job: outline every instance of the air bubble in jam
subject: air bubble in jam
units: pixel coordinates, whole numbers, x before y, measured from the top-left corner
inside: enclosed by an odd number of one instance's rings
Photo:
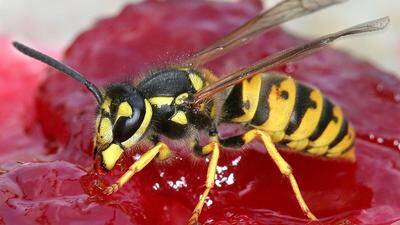
[[[207,166],[206,160],[194,158],[192,154],[179,148],[173,148],[177,157],[172,161],[160,163],[152,162],[132,179],[129,183],[113,195],[103,195],[103,189],[116,180],[148,146],[138,146],[123,158],[113,170],[107,173],[98,173],[93,167],[92,145],[94,124],[95,100],[84,88],[74,81],[53,71],[48,71],[49,77],[43,81],[39,89],[36,81],[30,82],[23,76],[14,82],[23,90],[29,88],[32,92],[19,92],[15,95],[1,91],[0,95],[4,100],[14,95],[13,104],[26,104],[26,99],[34,97],[35,104],[29,105],[31,119],[25,120],[26,114],[7,114],[15,130],[25,130],[10,138],[1,138],[1,168],[4,172],[0,177],[0,224],[161,224],[185,224],[204,189]],[[399,150],[400,118],[399,92],[400,82],[397,78],[343,52],[331,49],[327,49],[278,69],[282,71],[290,71],[294,78],[315,85],[342,107],[357,131],[357,160],[355,164],[340,161],[319,159],[283,152],[283,156],[292,166],[305,199],[312,210],[324,224],[392,224],[400,219],[400,192],[395,188],[400,186],[400,154]],[[151,69],[173,62],[203,48],[261,11],[261,3],[256,0],[232,1],[173,1],[146,1],[128,6],[117,16],[101,20],[88,30],[80,35],[65,52],[64,61],[85,75],[97,85],[123,80],[129,75],[134,79]],[[208,205],[203,210],[199,220],[205,224],[303,224],[307,222],[298,207],[288,183],[262,149],[257,145],[253,148],[229,152],[222,149],[216,185],[207,199]],[[301,39],[279,29],[274,29],[252,42],[207,65],[217,74],[224,74],[247,65],[275,52],[305,42]],[[24,66],[8,66],[5,59],[19,61],[23,56],[15,55],[10,48],[2,48],[0,64],[0,74],[36,74],[32,60],[25,60],[19,64]],[[8,112],[10,104],[0,104],[1,112]],[[14,163],[23,152],[25,164]],[[57,151],[41,151],[52,145]],[[1,123],[2,130],[10,128]],[[380,38],[376,35],[362,38]],[[26,132],[25,127],[34,127]]]

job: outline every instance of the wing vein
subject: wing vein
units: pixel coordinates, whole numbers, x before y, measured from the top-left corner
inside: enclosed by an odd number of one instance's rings
[[[332,5],[343,2],[345,0],[286,0],[279,3],[275,6],[253,18],[241,26],[222,38],[218,40],[212,45],[197,53],[183,63],[184,65],[195,66],[200,66],[226,53],[230,50],[243,44],[262,33],[276,26],[285,22],[299,17],[304,16]]]
[[[194,101],[196,104],[201,102],[219,92],[229,87],[241,82],[245,79],[248,79],[257,73],[267,70],[310,54],[325,47],[334,41],[340,38],[368,32],[376,31],[384,29],[390,23],[389,17],[385,17],[379,19],[360,24],[337,32],[326,35],[305,44],[279,52],[261,60],[249,67],[242,69],[231,74],[215,83],[208,86],[196,93],[194,97]]]

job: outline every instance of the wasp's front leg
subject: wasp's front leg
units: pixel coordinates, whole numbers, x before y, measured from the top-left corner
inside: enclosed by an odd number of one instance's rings
[[[115,192],[131,179],[132,176],[136,173],[140,171],[157,156],[160,160],[164,160],[170,157],[172,154],[169,148],[166,144],[162,142],[158,142],[156,145],[145,153],[135,162],[129,167],[128,171],[123,174],[117,181],[117,182],[108,187],[104,190],[104,193],[109,194],[111,194]]]

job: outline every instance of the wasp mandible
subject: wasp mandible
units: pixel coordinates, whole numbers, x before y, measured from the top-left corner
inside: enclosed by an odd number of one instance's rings
[[[96,134],[94,146],[95,155],[99,157],[105,170],[111,170],[123,153],[144,140],[150,139],[154,146],[145,153],[113,184],[105,189],[105,193],[110,194],[116,191],[154,159],[167,160],[173,153],[160,137],[179,140],[190,140],[194,154],[210,155],[205,188],[189,220],[189,224],[196,224],[206,199],[214,184],[216,170],[220,153],[220,146],[239,149],[244,145],[257,139],[262,143],[282,174],[288,178],[300,208],[310,220],[317,220],[304,200],[290,166],[281,156],[275,144],[284,145],[295,152],[328,158],[340,158],[355,161],[354,143],[355,135],[352,125],[346,119],[340,107],[334,104],[316,88],[296,81],[288,75],[265,71],[307,55],[328,45],[339,38],[361,33],[381,30],[390,22],[388,17],[371,21],[329,34],[300,46],[285,50],[265,58],[247,68],[237,71],[218,80],[211,71],[205,68],[204,64],[230,51],[269,29],[289,20],[308,14],[343,1],[337,0],[285,0],[255,17],[215,43],[184,61],[170,67],[150,73],[136,85],[129,83],[115,83],[101,90],[75,70],[60,62],[20,43],[14,41],[14,46],[23,53],[45,63],[84,84],[97,100],[96,125]],[[220,137],[218,128],[221,123],[232,123],[242,125],[246,131],[242,134],[224,139]],[[209,143],[201,147],[199,143],[199,131],[206,131],[209,137]]]

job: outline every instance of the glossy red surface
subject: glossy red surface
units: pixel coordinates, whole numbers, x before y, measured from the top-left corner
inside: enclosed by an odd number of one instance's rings
[[[97,174],[93,169],[91,142],[93,137],[95,100],[80,84],[51,70],[49,77],[37,88],[38,81],[32,74],[40,74],[34,62],[12,52],[8,47],[0,56],[0,78],[22,74],[16,81],[19,88],[8,92],[7,82],[2,80],[1,99],[7,99],[1,106],[1,113],[9,115],[5,121],[17,121],[9,126],[0,123],[2,130],[19,131],[14,137],[0,136],[2,148],[0,152],[3,173],[0,177],[0,224],[185,224],[203,188],[206,170],[206,162],[178,149],[174,160],[166,163],[152,163],[135,177],[121,190],[110,196],[102,195],[102,189],[117,178],[133,160],[137,150],[126,156],[109,175]],[[313,84],[342,106],[358,132],[357,145],[357,163],[353,164],[339,161],[331,161],[284,153],[282,154],[292,166],[304,196],[311,209],[324,224],[390,224],[400,220],[400,157],[399,149],[400,131],[400,81],[392,76],[363,61],[336,50],[328,49],[278,69],[292,74],[296,78]],[[108,83],[138,77],[150,69],[160,67],[204,47],[258,13],[261,9],[261,4],[255,0],[242,1],[238,3],[193,1],[181,1],[164,2],[150,1],[126,7],[118,16],[100,21],[92,28],[79,36],[65,54],[65,62],[80,71],[96,84],[102,86]],[[212,191],[201,216],[201,222],[209,224],[303,224],[307,222],[301,213],[287,182],[260,147],[236,152],[223,152],[219,165],[216,186]],[[216,73],[222,75],[251,63],[274,52],[303,42],[304,41],[276,28],[251,43],[208,65]],[[25,108],[18,113],[9,113],[15,104]],[[4,59],[21,63],[16,66],[9,66]],[[36,92],[35,105],[29,104]],[[14,163],[17,159],[28,163]],[[380,38],[372,36],[363,38]]]

